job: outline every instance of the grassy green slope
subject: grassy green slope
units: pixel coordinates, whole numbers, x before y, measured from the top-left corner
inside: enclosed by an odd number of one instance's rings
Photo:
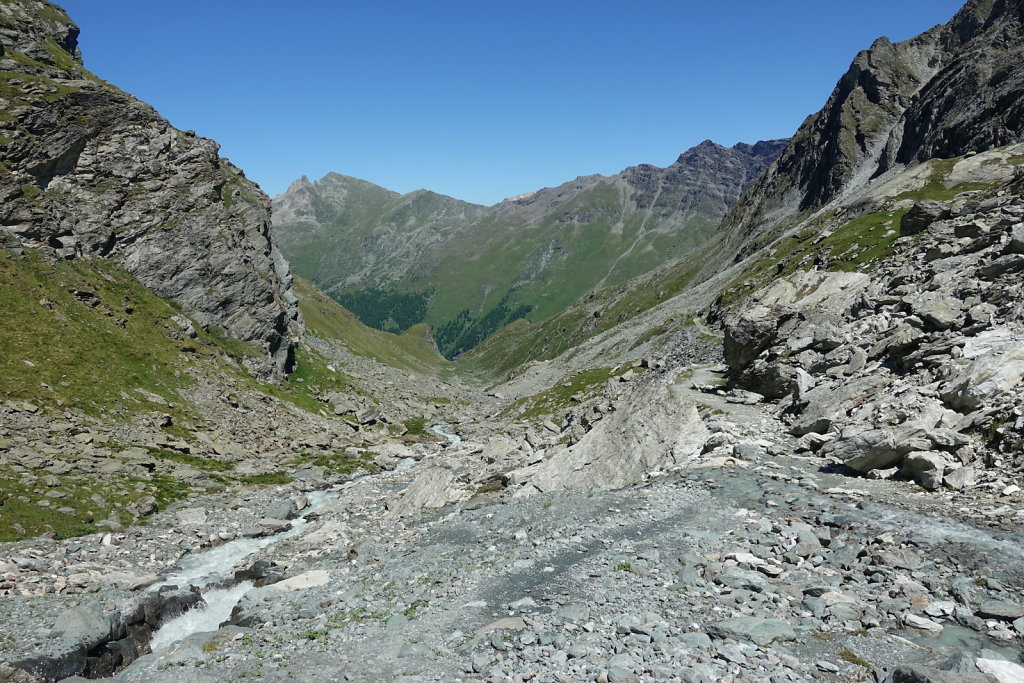
[[[340,342],[353,353],[395,367],[423,373],[434,373],[446,363],[435,349],[425,324],[416,325],[400,335],[383,332],[366,326],[353,314],[322,293],[309,281],[296,277],[294,283],[294,290],[299,298],[299,305],[309,331],[319,337]]]
[[[706,248],[699,248],[690,255],[664,265],[649,273],[613,287],[602,288],[587,295],[559,314],[537,323],[521,320],[504,327],[460,359],[459,363],[463,370],[497,379],[506,376],[527,362],[552,359],[580,345],[586,341],[644,312],[678,294],[692,284],[702,265]],[[635,341],[637,345],[663,332],[663,330],[652,330]]]
[[[582,296],[596,288],[616,285],[655,268],[672,257],[682,255],[704,242],[710,235],[714,226],[711,220],[697,216],[673,230],[655,230],[658,220],[645,211],[629,211],[614,182],[602,181],[535,225],[518,225],[503,216],[459,236],[454,248],[441,263],[427,265],[436,268],[437,293],[428,310],[428,322],[437,325],[451,319],[464,309],[477,316],[493,308],[505,294],[514,289],[513,302],[534,307],[527,319],[537,322],[558,314]],[[568,217],[586,217],[588,222],[578,222]]]
[[[30,249],[21,257],[0,250],[0,307],[4,312],[4,325],[0,326],[0,398],[26,400],[42,404],[75,406],[93,414],[104,413],[130,414],[140,409],[158,409],[138,388],[176,404],[180,399],[176,391],[191,380],[175,368],[199,359],[211,360],[222,354],[240,357],[259,352],[249,345],[199,330],[197,338],[189,339],[172,319],[178,308],[154,294],[116,264],[103,260],[49,261]]]

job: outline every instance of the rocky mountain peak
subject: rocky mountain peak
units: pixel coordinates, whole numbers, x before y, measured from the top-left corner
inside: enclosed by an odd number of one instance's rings
[[[1024,9],[1020,2],[1001,0],[975,0],[967,4],[948,24],[937,26],[911,39],[896,43],[882,37],[856,56],[823,108],[805,121],[775,165],[751,188],[722,224],[727,238],[748,251],[757,246],[761,235],[771,235],[788,217],[857,195],[909,166],[934,157],[948,158],[1017,142],[1024,136],[1024,75],[1018,67],[1024,58]]]
[[[0,36],[4,45],[0,74],[4,82],[0,102],[10,117],[0,123],[0,163],[0,239],[61,258],[113,258],[159,296],[173,300],[200,325],[252,344],[260,350],[247,361],[256,374],[267,377],[291,370],[294,346],[302,329],[288,264],[270,236],[270,200],[234,166],[219,156],[216,142],[174,128],[149,106],[99,80],[81,66],[77,45],[78,28],[57,7],[41,0],[11,0],[0,3]]]

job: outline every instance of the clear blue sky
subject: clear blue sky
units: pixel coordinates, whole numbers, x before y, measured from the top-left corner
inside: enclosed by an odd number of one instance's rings
[[[79,25],[86,67],[153,105],[175,125],[218,140],[227,156],[273,196],[304,173],[314,181],[330,171],[360,177],[401,192],[425,188],[484,204],[592,173],[611,174],[636,163],[670,164],[680,152],[708,137],[722,144],[790,136],[806,115],[818,110],[856,53],[882,34],[900,41],[951,18],[961,0],[860,0],[856,2],[733,0],[556,0],[512,2],[461,0],[353,2],[349,0],[65,0],[61,3]]]

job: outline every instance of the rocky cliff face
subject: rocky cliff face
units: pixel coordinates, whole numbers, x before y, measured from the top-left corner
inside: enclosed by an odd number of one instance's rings
[[[508,321],[528,314],[535,319],[549,318],[594,288],[617,284],[691,251],[705,242],[726,210],[786,145],[785,140],[723,147],[708,141],[686,152],[667,168],[641,164],[612,177],[583,176],[563,185],[512,198],[491,207],[478,206],[422,190],[402,196],[358,179],[332,174],[313,184],[302,178],[275,200],[275,228],[283,249],[297,269],[370,323],[400,330],[425,319],[433,326],[439,346],[449,357],[474,346]],[[394,315],[378,314],[393,307]]]
[[[233,165],[219,156],[217,143],[174,128],[147,105],[101,81],[83,68],[77,46],[78,29],[59,8],[41,0],[5,0],[0,6],[0,100],[4,105],[0,118],[0,232],[9,243],[51,249],[64,258],[109,258],[117,261],[157,294],[178,303],[182,310],[206,328],[220,328],[230,336],[259,346],[266,354],[251,360],[252,369],[264,377],[291,370],[294,345],[302,329],[287,262],[270,237],[269,199]]]
[[[1024,6],[1013,0],[972,0],[946,25],[936,27],[912,39],[895,44],[883,37],[857,56],[822,110],[807,119],[780,158],[731,211],[722,228],[734,245],[749,251],[759,236],[771,234],[791,216],[863,193],[869,186],[909,166],[934,157],[947,158],[1017,142],[1024,136],[1024,76],[1018,67],[1024,58]]]

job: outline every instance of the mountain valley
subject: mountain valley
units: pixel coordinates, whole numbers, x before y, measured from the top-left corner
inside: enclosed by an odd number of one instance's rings
[[[617,285],[658,266],[691,253],[707,242],[719,220],[745,189],[778,155],[789,141],[777,140],[725,148],[708,141],[686,152],[667,168],[644,165],[632,167],[613,177],[584,176],[562,185],[508,199],[492,207],[481,207],[423,190],[403,196],[354,178],[330,173],[315,184],[302,177],[275,201],[275,231],[284,252],[299,272],[375,328],[401,332],[414,324],[427,322],[443,356],[450,358],[470,350],[506,324],[522,319],[543,322],[592,290]]]
[[[950,22],[900,44],[881,39],[856,57],[822,110],[808,117],[792,138],[727,148],[705,141],[666,169],[643,165],[611,177],[589,176],[485,208],[423,190],[403,195],[339,174],[297,182],[272,201],[205,138],[175,129],[148,106],[87,72],[77,48],[78,28],[58,7],[42,0],[0,0],[0,299],[6,319],[0,345],[0,681],[539,681],[755,681],[1018,682],[1024,680],[1024,244],[1024,4],[1010,0],[970,0]]]

